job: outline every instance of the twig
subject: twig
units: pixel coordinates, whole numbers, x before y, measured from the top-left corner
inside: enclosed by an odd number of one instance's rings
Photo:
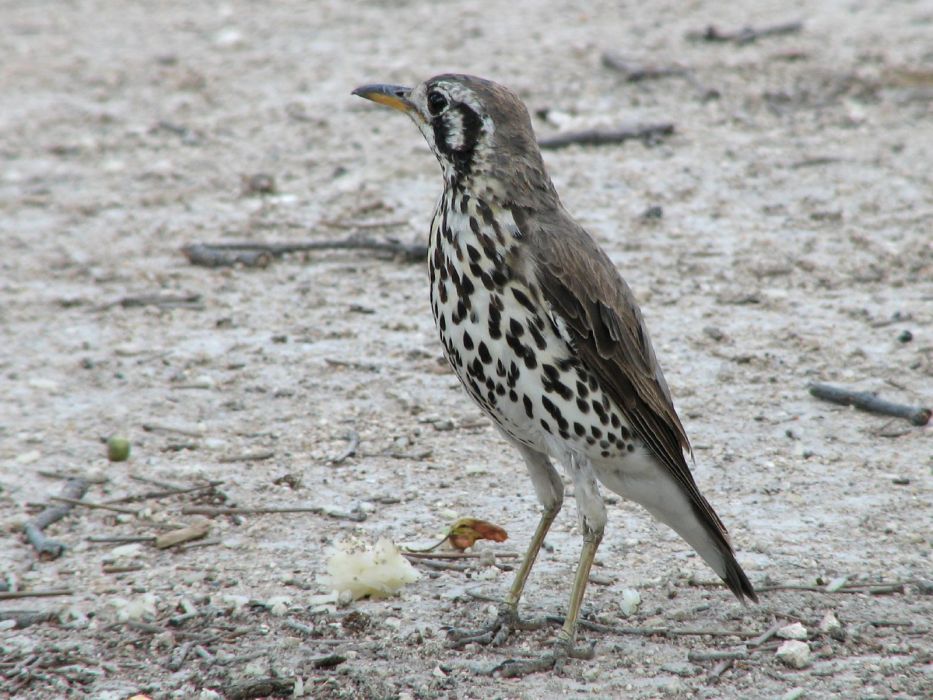
[[[676,76],[686,76],[689,72],[686,68],[674,65],[669,66],[647,65],[638,63],[627,59],[613,52],[604,52],[601,57],[602,64],[606,67],[621,73],[628,82],[634,82]]]
[[[93,509],[101,509],[126,514],[136,515],[139,511],[137,509],[93,502],[62,496],[50,496],[49,500],[57,501],[75,506],[81,506]]]
[[[319,669],[332,668],[346,661],[346,657],[338,654],[330,654],[313,658],[308,660],[307,662],[312,668]]]
[[[346,449],[330,460],[331,465],[339,465],[347,459],[355,454],[360,444],[360,437],[357,431],[353,430],[350,430],[345,437],[349,443]]]
[[[907,420],[916,426],[923,426],[928,423],[933,413],[929,408],[911,406],[890,402],[879,398],[869,392],[860,392],[824,384],[814,384],[809,387],[810,395],[823,400],[842,405],[850,405],[865,411],[902,418]]]
[[[755,647],[760,646],[772,638],[784,625],[783,621],[774,625],[758,636],[748,640],[745,645],[748,647]]]
[[[290,618],[286,618],[283,622],[285,626],[304,635],[310,635],[314,634],[314,629],[311,627]]]
[[[720,662],[713,667],[708,674],[708,678],[712,680],[718,679],[726,670],[733,666],[735,660],[729,659]]]
[[[420,244],[406,244],[393,239],[379,240],[355,236],[341,240],[327,240],[292,243],[264,243],[256,242],[234,243],[199,243],[183,246],[182,251],[192,264],[209,267],[228,267],[238,263],[250,267],[268,265],[271,260],[291,253],[328,250],[370,250],[375,252],[388,253],[409,262],[423,262],[427,255],[427,246]]]
[[[650,627],[624,627],[605,625],[585,620],[579,620],[578,624],[583,628],[595,631],[624,635],[677,637],[682,636],[706,636],[725,637],[729,636],[743,638],[754,636],[753,632],[738,630],[731,630],[715,628],[705,629]],[[563,625],[563,618],[559,616],[547,616],[548,620]]]
[[[481,558],[483,554],[476,552],[430,552],[410,551],[402,550],[401,555],[414,559],[462,559]],[[516,552],[494,552],[495,558],[517,558],[520,554]]]
[[[415,559],[414,561],[418,564],[434,570],[446,570],[464,572],[472,568],[467,565],[452,563],[429,559]]]
[[[674,131],[674,126],[671,122],[651,125],[639,125],[632,127],[624,127],[617,129],[596,129],[564,133],[540,139],[539,146],[543,149],[553,150],[576,144],[587,145],[596,145],[617,144],[628,140],[637,139],[647,143],[657,141],[666,136],[671,135]]]
[[[55,559],[61,556],[65,549],[64,545],[45,536],[43,532],[45,528],[63,518],[73,509],[73,505],[67,503],[62,505],[47,507],[34,518],[27,522],[23,527],[26,536],[37,552],[40,558],[47,560]],[[71,499],[82,499],[90,484],[85,480],[80,478],[72,478],[67,480],[62,491],[62,496]]]
[[[0,600],[5,600],[42,597],[48,597],[69,596],[74,594],[73,589],[38,589],[40,590],[22,591],[0,591]]]
[[[0,611],[0,620],[15,620],[15,629],[21,629],[35,624],[54,621],[58,618],[58,613],[51,611],[17,610],[8,610],[4,611]]]
[[[181,513],[189,515],[195,514],[208,516],[272,514],[279,513],[314,513],[320,515],[326,515],[333,518],[350,520],[356,522],[363,522],[367,516],[361,511],[356,510],[349,512],[340,511],[319,506],[264,507],[254,508],[232,507],[189,506],[182,508]]]
[[[213,489],[225,483],[220,480],[215,480],[203,485],[185,488],[169,488],[158,491],[152,491],[139,494],[135,494],[105,501],[104,504],[109,505],[128,502],[161,498],[175,495],[199,492],[200,491]]]
[[[196,293],[181,295],[173,295],[151,294],[130,296],[124,297],[119,300],[105,306],[105,308],[120,306],[124,308],[132,308],[148,306],[157,306],[161,308],[185,308],[197,310],[203,309],[204,305],[200,303],[201,295]]]
[[[290,697],[294,693],[295,679],[268,677],[262,678],[254,678],[229,684],[223,690],[223,696],[229,700],[250,700],[261,697]]]
[[[141,564],[133,564],[129,565],[106,565],[102,566],[102,573],[109,574],[117,574],[133,572],[143,570],[145,567]]]
[[[198,438],[203,437],[203,433],[198,430],[166,425],[155,423],[143,423],[142,428],[147,432],[163,432],[183,435],[187,437]],[[135,477],[131,476],[131,478],[148,483],[152,483],[156,485],[163,485],[158,482],[147,480],[141,477]]]
[[[187,526],[179,529],[170,531],[157,537],[155,541],[155,546],[159,549],[164,549],[176,546],[186,542],[204,538],[210,530],[211,524],[209,519],[202,517],[193,522]]]
[[[186,551],[192,549],[213,546],[219,545],[222,541],[217,538],[212,538],[199,541],[188,542],[179,546],[178,549],[182,551]]]
[[[406,220],[334,220],[327,219],[320,222],[322,224],[329,227],[348,229],[364,229],[385,228],[405,226],[410,222]]]
[[[172,651],[171,657],[166,667],[171,671],[175,672],[181,669],[194,643],[189,641],[183,643]]]
[[[264,461],[272,458],[276,455],[274,451],[268,450],[270,451],[263,451],[224,456],[219,458],[217,462],[224,463],[246,462],[255,461]]]
[[[155,541],[155,536],[91,536],[87,538],[87,542],[102,543],[113,543],[117,544],[134,543],[149,543]]]
[[[67,480],[78,479],[82,480],[89,484],[89,485],[94,484],[94,485],[106,483],[109,479],[105,476],[90,476],[71,474],[49,470],[38,470],[37,474],[47,478]]]
[[[689,650],[687,659],[692,663],[708,661],[740,660],[748,658],[748,652],[744,650],[715,650],[705,651]]]
[[[731,32],[723,31],[712,25],[700,32],[688,32],[687,39],[721,43],[733,43],[740,45],[751,43],[760,38],[797,33],[803,30],[803,23],[799,21],[794,21],[757,28],[747,27]]]

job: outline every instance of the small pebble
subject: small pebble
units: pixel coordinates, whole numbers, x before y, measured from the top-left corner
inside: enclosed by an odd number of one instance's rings
[[[913,336],[912,332],[908,330],[903,330],[898,336],[898,341],[905,344],[913,340]]]
[[[806,642],[795,640],[788,640],[781,644],[776,653],[777,658],[786,665],[792,668],[801,669],[808,667],[810,664],[810,658],[811,654],[809,646]]]
[[[793,640],[806,640],[809,635],[805,627],[801,623],[797,622],[783,627],[778,630],[776,634],[779,638]]]
[[[831,638],[842,641],[845,637],[845,632],[843,626],[833,612],[827,612],[819,624],[819,630],[823,633],[829,635]]]

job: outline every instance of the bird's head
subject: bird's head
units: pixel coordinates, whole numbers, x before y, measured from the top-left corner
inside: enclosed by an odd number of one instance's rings
[[[508,88],[478,77],[459,74],[443,74],[432,78],[413,88],[380,84],[365,85],[353,90],[354,94],[407,113],[419,128],[440,163],[448,186],[483,180],[486,187],[502,190],[505,182],[519,182],[543,178],[549,188],[550,182],[546,175],[527,110],[521,100]],[[499,196],[506,196],[508,192],[500,191]]]

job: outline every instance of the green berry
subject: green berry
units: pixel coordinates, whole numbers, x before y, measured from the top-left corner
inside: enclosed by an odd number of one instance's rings
[[[111,436],[107,441],[107,456],[110,461],[118,462],[127,460],[130,454],[130,441],[121,436]]]

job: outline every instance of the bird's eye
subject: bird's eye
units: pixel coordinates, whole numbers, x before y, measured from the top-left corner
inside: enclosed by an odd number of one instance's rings
[[[433,91],[427,97],[428,109],[432,116],[436,116],[447,107],[448,102],[444,95],[439,92]]]

